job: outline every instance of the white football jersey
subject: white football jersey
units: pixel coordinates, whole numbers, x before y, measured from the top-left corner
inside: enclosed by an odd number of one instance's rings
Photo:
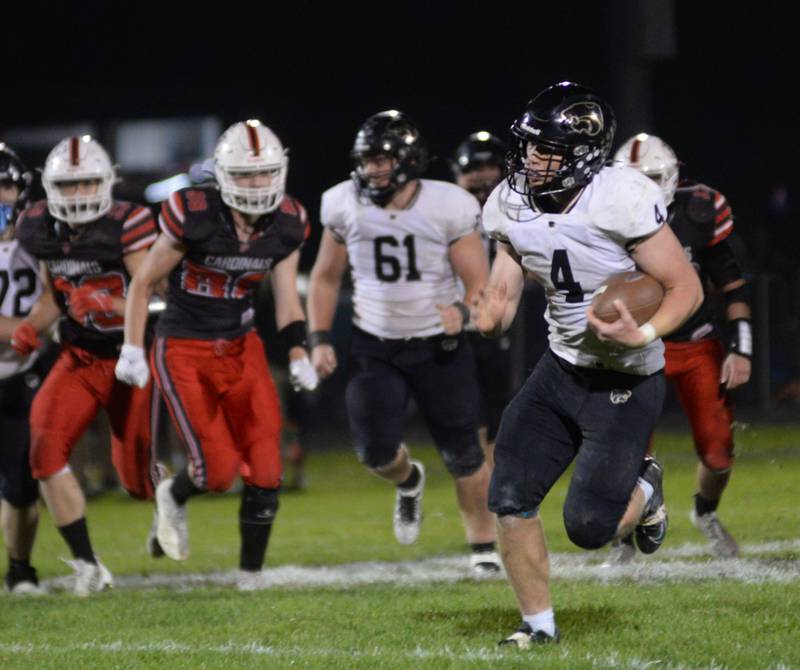
[[[21,248],[16,240],[0,241],[0,314],[9,317],[25,317],[43,291],[38,275],[38,264],[30,255]],[[0,343],[0,379],[4,379],[18,373],[23,372],[31,366],[37,357],[36,353],[24,357],[17,354],[8,343]]]
[[[522,264],[545,289],[547,304],[545,316],[549,326],[550,347],[557,355],[578,366],[610,369],[633,374],[649,375],[664,367],[663,344],[659,339],[642,348],[634,349],[599,341],[588,327],[586,313],[595,291],[610,274],[635,270],[635,264],[628,250],[633,241],[653,235],[666,221],[666,209],[660,188],[651,180],[632,168],[619,166],[602,168],[567,211],[559,214],[541,213],[530,209],[526,197],[512,191],[504,181],[492,193],[483,210],[483,225],[488,234],[499,241],[510,244],[521,258]]]
[[[480,207],[474,196],[452,183],[421,178],[418,193],[409,207],[403,210],[387,210],[360,198],[352,181],[343,182],[326,191],[322,196],[320,220],[329,229],[337,241],[346,244],[354,287],[354,325],[376,336],[391,339],[432,336],[443,332],[437,304],[450,304],[462,298],[449,257],[449,246],[458,239],[478,229],[480,222]]]

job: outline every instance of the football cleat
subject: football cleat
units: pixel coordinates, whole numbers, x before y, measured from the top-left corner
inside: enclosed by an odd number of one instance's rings
[[[473,576],[477,578],[485,578],[501,574],[502,568],[500,558],[496,551],[491,551],[487,552],[475,552],[470,555],[470,566]]]
[[[668,516],[664,502],[663,487],[663,468],[654,457],[647,456],[644,460],[640,476],[653,486],[653,495],[645,506],[639,523],[635,529],[635,537],[636,545],[643,554],[650,554],[656,551],[664,541],[668,525]]]
[[[396,488],[396,500],[393,518],[393,525],[395,537],[400,544],[412,544],[418,539],[422,518],[421,500],[423,496],[425,481],[425,468],[421,462],[412,460],[410,464],[419,470],[419,480],[417,486],[410,490],[406,490],[399,487]]]
[[[148,534],[146,542],[146,549],[149,556],[156,559],[164,557],[165,553],[158,540],[157,534],[158,528],[158,511],[154,509],[153,518]]]
[[[550,635],[542,630],[533,631],[528,623],[523,623],[515,632],[498,643],[499,646],[510,645],[520,649],[529,649],[532,645],[558,643],[560,640],[560,633],[556,626],[554,635]]]
[[[189,553],[189,538],[186,507],[177,503],[171,493],[171,488],[174,478],[168,478],[160,482],[156,489],[156,499],[158,520],[156,537],[159,544],[166,555],[174,560],[182,561],[188,559]]]
[[[634,533],[630,534],[620,539],[613,541],[606,560],[600,567],[609,567],[628,564],[635,558],[636,550],[634,543]]]
[[[91,563],[82,559],[64,560],[75,572],[74,579],[73,594],[79,597],[88,597],[91,593],[104,591],[113,587],[113,578],[109,570],[98,560],[97,563]]]
[[[739,550],[737,542],[724,527],[717,516],[716,512],[712,512],[702,515],[697,515],[696,510],[691,510],[690,517],[692,523],[710,542],[713,554],[719,558],[734,558],[738,556]]]
[[[45,591],[39,584],[36,570],[31,566],[28,565],[20,567],[15,567],[9,570],[5,577],[5,584],[7,589],[11,595],[20,596],[33,596],[44,595]]]

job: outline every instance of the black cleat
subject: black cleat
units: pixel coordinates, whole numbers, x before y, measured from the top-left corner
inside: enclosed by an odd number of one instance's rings
[[[664,541],[668,525],[668,516],[664,502],[663,487],[663,468],[654,457],[647,456],[644,460],[640,476],[646,481],[653,486],[653,495],[645,507],[638,525],[635,529],[635,535],[636,545],[643,554],[650,554],[656,551]]]
[[[541,630],[533,631],[528,623],[523,623],[515,632],[498,643],[499,646],[512,645],[520,649],[528,649],[531,645],[558,643],[560,640],[560,634],[557,626],[555,632],[552,636]]]

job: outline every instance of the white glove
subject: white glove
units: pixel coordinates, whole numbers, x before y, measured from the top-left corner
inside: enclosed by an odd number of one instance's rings
[[[118,380],[129,385],[136,386],[143,389],[147,384],[149,377],[149,367],[145,355],[144,349],[138,346],[127,344],[123,344],[118,361],[115,368],[115,375]]]
[[[289,381],[295,391],[305,390],[312,391],[318,386],[319,378],[317,373],[307,356],[290,361],[289,368]]]

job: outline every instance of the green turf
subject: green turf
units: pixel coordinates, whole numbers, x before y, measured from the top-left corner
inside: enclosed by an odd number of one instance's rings
[[[317,589],[279,588],[248,594],[217,587],[194,591],[122,589],[80,601],[62,592],[37,600],[0,598],[0,668],[455,668],[488,667],[595,668],[800,668],[800,582],[752,584],[722,581],[649,584],[554,580],[553,595],[557,618],[564,637],[562,645],[526,653],[498,650],[495,642],[518,625],[512,592],[504,582],[463,582],[412,587],[374,586]],[[433,450],[416,445],[412,451],[428,465],[424,530],[419,543],[408,548],[395,544],[390,523],[393,494],[390,487],[362,469],[350,453],[326,452],[309,457],[308,491],[284,496],[266,565],[323,565],[370,560],[401,560],[465,552],[464,540],[450,479]],[[192,499],[189,510],[193,552],[188,562],[154,561],[144,555],[143,542],[151,519],[151,508],[113,493],[91,503],[88,516],[96,550],[115,575],[203,572],[234,569],[237,561],[236,495]],[[731,531],[744,544],[799,538],[797,485],[800,480],[800,429],[783,427],[750,427],[737,435],[738,462],[721,511]],[[663,432],[655,444],[666,471],[666,492],[672,523],[666,547],[702,541],[688,520],[696,461],[686,434]],[[34,560],[43,578],[68,574],[68,568],[57,559],[67,551],[45,512]],[[566,481],[552,491],[542,510],[552,552],[579,552],[564,535],[560,517]],[[784,552],[773,560],[798,559],[797,552]]]

